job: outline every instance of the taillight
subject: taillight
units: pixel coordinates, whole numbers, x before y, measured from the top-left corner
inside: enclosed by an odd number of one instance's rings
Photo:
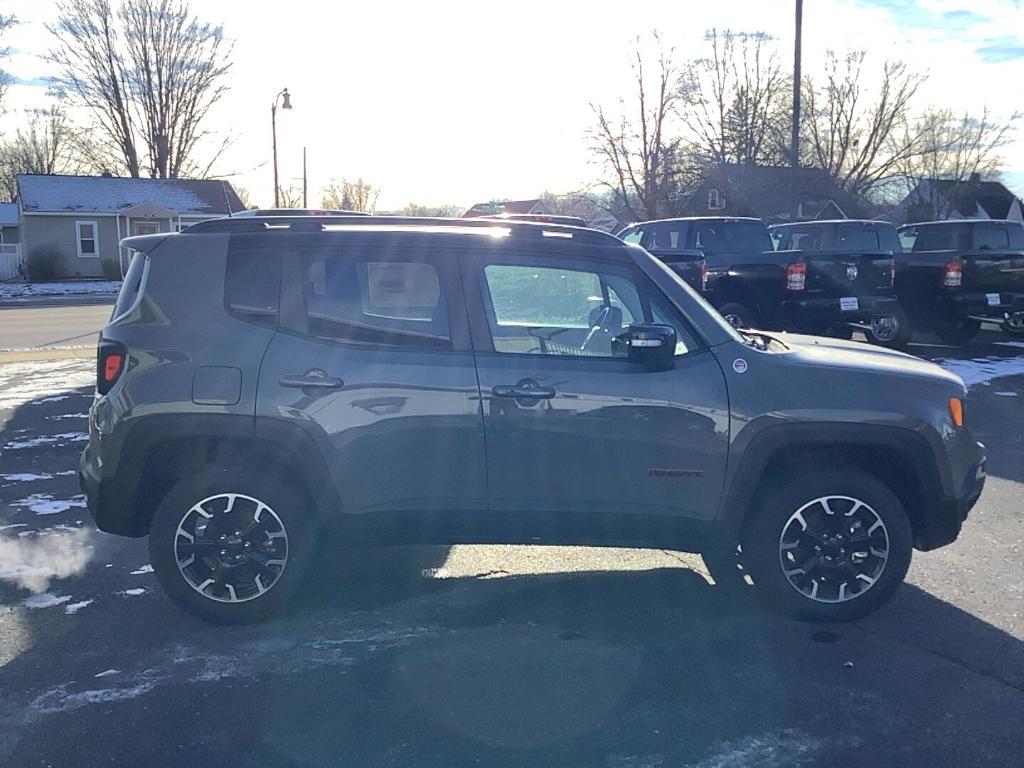
[[[706,291],[707,287],[708,279],[708,269],[706,261],[702,260],[700,264],[700,283],[702,292]]]
[[[786,273],[787,279],[787,290],[800,291],[805,289],[806,285],[806,263],[802,262],[793,262],[788,265]]]
[[[963,271],[962,273],[963,266],[961,261],[951,261],[946,264],[944,268],[943,286],[951,288],[962,286]]]
[[[124,369],[126,356],[123,347],[115,342],[101,341],[97,351],[97,390],[99,394],[105,394],[110,391],[114,383],[118,380]]]

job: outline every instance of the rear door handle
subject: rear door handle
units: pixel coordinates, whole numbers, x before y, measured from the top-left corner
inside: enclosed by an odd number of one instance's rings
[[[344,386],[344,382],[341,378],[328,376],[325,372],[319,369],[312,369],[305,374],[299,375],[285,375],[280,377],[279,383],[282,387],[307,389],[311,388],[320,389],[337,389]]]
[[[492,394],[497,397],[521,399],[549,399],[555,397],[556,393],[554,388],[541,386],[535,383],[521,383],[514,385],[495,385],[492,389]]]

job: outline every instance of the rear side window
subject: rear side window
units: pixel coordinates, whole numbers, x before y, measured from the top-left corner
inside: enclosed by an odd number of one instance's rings
[[[129,310],[142,290],[147,255],[139,251],[134,251],[115,304],[112,317],[117,318]]]
[[[421,260],[408,260],[340,253],[307,256],[304,265],[304,292],[307,326],[310,333],[317,337],[359,344],[399,347],[451,347],[447,306],[440,274],[434,264]]]
[[[962,225],[951,226],[945,225],[937,225],[935,226],[918,227],[916,231],[916,238],[913,242],[912,249],[915,252],[941,250],[958,250]]]
[[[1011,227],[1018,229],[1012,225],[989,223],[980,223],[975,225],[974,229],[975,247],[981,250],[1005,250],[1011,247],[1010,234]]]
[[[760,221],[701,221],[696,224],[696,247],[710,254],[735,252],[742,253],[759,253],[773,250],[773,245],[766,226]]]
[[[685,224],[664,223],[655,225],[650,228],[650,235],[648,248],[654,250],[682,250],[685,239],[684,230]]]
[[[226,281],[226,302],[230,313],[241,319],[266,327],[274,328],[277,324],[279,304],[281,259],[278,249],[231,244],[228,251]]]
[[[788,227],[780,231],[780,237],[777,250],[820,250],[822,246],[822,229],[818,226],[809,226],[805,227]]]

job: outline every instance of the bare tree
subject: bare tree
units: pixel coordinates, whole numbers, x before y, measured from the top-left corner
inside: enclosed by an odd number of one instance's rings
[[[361,177],[354,182],[343,179],[333,179],[322,190],[321,206],[327,209],[350,210],[372,213],[375,209],[380,192],[380,188],[376,187],[365,181]]]
[[[680,146],[673,124],[681,91],[682,73],[675,60],[675,48],[666,49],[655,32],[652,36],[656,49],[653,73],[641,49],[641,41],[637,37],[631,56],[635,91],[628,106],[626,99],[620,97],[616,110],[610,111],[599,105],[591,105],[597,124],[588,134],[592,150],[602,168],[603,181],[625,205],[631,219],[654,218],[668,214],[678,196],[678,165]]]
[[[773,38],[763,32],[741,33],[711,29],[704,36],[710,48],[709,57],[693,60],[687,68],[683,85],[683,121],[698,152],[711,163],[720,164],[726,163],[762,165],[783,162],[786,155],[786,121],[788,113],[787,79],[778,61]]]
[[[221,28],[197,20],[186,0],[124,0],[116,10],[109,0],[58,0],[58,20],[48,28],[55,40],[47,58],[58,67],[54,84],[73,106],[86,111],[95,130],[92,163],[97,165],[105,163],[136,178],[144,174],[159,178],[206,174],[210,164],[200,165],[197,155],[201,146],[212,138],[206,127],[207,117],[226,91],[225,77],[230,67],[231,45],[225,42]],[[210,150],[214,160],[224,150],[224,143]]]
[[[864,77],[865,52],[851,51],[842,56],[829,52],[824,70],[824,81],[818,84],[806,79],[803,89],[803,107],[804,162],[827,171],[842,188],[855,195],[866,197],[875,196],[900,173],[900,168],[922,150],[921,136],[909,115],[914,98],[925,79],[924,75],[912,71],[901,61],[884,62],[877,82]],[[866,88],[865,82],[874,83]]]
[[[9,30],[15,26],[18,22],[15,16],[8,14],[0,14],[0,38],[4,37]],[[6,70],[0,69],[0,102],[6,95],[7,89],[11,82],[12,78]],[[6,59],[10,52],[9,46],[0,46],[0,59]]]
[[[913,203],[924,208],[917,215],[926,218],[945,218],[950,215],[964,191],[981,179],[998,176],[1003,164],[1003,151],[1014,139],[1017,124],[1024,115],[1016,111],[1005,119],[999,119],[986,106],[978,116],[967,112],[959,113],[951,109],[929,109],[915,123],[919,151],[901,165],[900,174],[907,188],[919,196]],[[942,181],[942,190],[931,181]]]
[[[16,175],[21,174],[47,174],[76,173],[82,168],[75,149],[75,138],[65,113],[58,106],[47,109],[28,111],[29,118],[26,125],[17,129],[15,135],[0,148],[0,184],[12,200],[16,192]]]
[[[286,187],[283,186],[279,188],[278,196],[280,207],[285,208],[303,208],[303,192],[301,183],[296,182]]]
[[[449,204],[437,206],[427,206],[414,203],[410,203],[402,208],[395,211],[395,215],[417,217],[430,217],[453,218],[458,218],[465,209],[461,206]]]

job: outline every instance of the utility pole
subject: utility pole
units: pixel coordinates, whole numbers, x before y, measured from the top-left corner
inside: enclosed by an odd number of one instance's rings
[[[799,145],[800,139],[800,124],[801,68],[801,58],[802,12],[803,0],[795,0],[795,37],[793,75],[793,100],[791,146],[791,167],[798,167],[800,163]]]
[[[307,157],[306,148],[304,145],[303,150],[303,208],[308,210],[307,193]]]

